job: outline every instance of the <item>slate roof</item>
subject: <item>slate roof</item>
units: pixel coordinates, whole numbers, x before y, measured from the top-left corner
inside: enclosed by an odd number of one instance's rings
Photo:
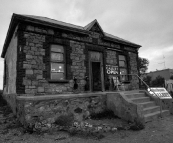
[[[100,29],[101,29],[105,36],[109,37],[110,38],[111,38],[125,42],[132,44],[138,45],[134,43],[124,39],[118,37],[107,33],[105,31],[104,33],[101,27],[95,18],[95,20],[94,20],[90,23],[85,26],[86,27],[79,26],[72,24],[56,20],[45,17],[36,16],[30,15],[22,15],[29,18],[32,18],[43,21],[56,24],[69,27],[78,29],[83,30],[87,30],[89,31],[96,22],[98,24]]]
[[[89,31],[95,23],[98,25],[106,40],[114,41],[119,43],[123,43],[123,44],[132,46],[133,47],[140,48],[141,46],[137,44],[131,42],[118,37],[107,33],[103,31],[101,27],[95,18],[95,20],[94,20],[90,23],[83,27],[68,23],[60,21],[45,17],[29,15],[27,15],[13,14],[8,31],[4,45],[3,50],[1,56],[2,57],[4,57],[9,43],[12,36],[12,34],[16,25],[20,20],[25,21],[31,22],[54,27],[59,28],[60,28],[73,31],[85,34],[89,34]]]
[[[30,18],[33,18],[34,19],[43,21],[51,23],[60,25],[69,27],[78,29],[83,30],[85,29],[81,26],[79,26],[68,23],[60,21],[45,17],[38,16],[28,15],[20,15],[23,16]]]

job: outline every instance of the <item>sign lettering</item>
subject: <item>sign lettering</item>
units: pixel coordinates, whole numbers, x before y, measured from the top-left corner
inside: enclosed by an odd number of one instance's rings
[[[172,98],[168,92],[165,88],[150,88],[150,89],[148,89],[149,92],[151,95],[156,96],[157,95],[160,99],[172,99]],[[153,93],[153,92],[155,92]],[[156,93],[154,94],[154,93]],[[155,94],[157,94],[155,95]]]
[[[118,66],[108,65],[106,65],[106,68],[107,74],[114,74],[112,75],[118,74]]]

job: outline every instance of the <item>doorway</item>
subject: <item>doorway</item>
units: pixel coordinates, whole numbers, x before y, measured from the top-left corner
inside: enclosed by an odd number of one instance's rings
[[[103,73],[103,62],[102,53],[100,52],[90,51],[89,54],[90,55],[89,58],[89,72],[90,70],[89,74],[90,76],[89,75],[90,79],[89,77],[90,81],[90,91],[104,91],[104,82],[103,78],[104,80]]]
[[[101,66],[100,62],[91,62],[92,68],[92,87],[93,91],[102,91],[102,85],[101,74],[101,70],[100,66]]]

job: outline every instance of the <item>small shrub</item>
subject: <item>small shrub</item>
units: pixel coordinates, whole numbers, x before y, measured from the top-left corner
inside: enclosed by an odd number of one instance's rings
[[[74,120],[74,116],[71,114],[69,115],[62,115],[58,117],[55,121],[55,125],[56,124],[60,126],[71,126],[73,124]]]
[[[131,124],[130,127],[131,130],[137,130],[135,131],[140,130],[141,130],[145,128],[145,123],[143,118],[135,118],[134,121],[135,122]]]
[[[114,112],[110,110],[105,110],[104,112],[98,113],[92,113],[90,117],[92,119],[98,120],[103,119],[107,119],[118,118],[118,117],[114,115]]]

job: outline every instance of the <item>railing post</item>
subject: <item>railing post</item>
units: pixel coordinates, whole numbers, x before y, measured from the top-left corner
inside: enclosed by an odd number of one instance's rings
[[[159,102],[160,106],[160,115],[162,119],[162,103],[160,98],[159,97],[160,101],[160,104]]]

